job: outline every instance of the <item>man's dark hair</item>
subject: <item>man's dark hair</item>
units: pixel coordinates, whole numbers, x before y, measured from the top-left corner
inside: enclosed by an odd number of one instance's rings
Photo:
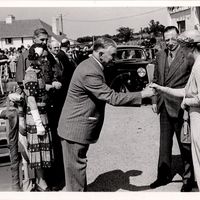
[[[165,27],[165,28],[163,32],[163,37],[164,39],[164,34],[169,31],[174,30],[175,30],[178,35],[179,33],[179,31],[177,27],[173,26],[169,26]]]
[[[70,41],[66,39],[63,39],[61,42],[61,47],[69,47],[70,45]]]
[[[152,45],[156,44],[157,41],[155,37],[154,37],[152,38],[151,38],[149,42],[150,42],[151,46]]]
[[[39,36],[41,34],[49,35],[48,34],[48,32],[43,28],[39,28],[35,30],[34,33],[33,37],[35,38]]]

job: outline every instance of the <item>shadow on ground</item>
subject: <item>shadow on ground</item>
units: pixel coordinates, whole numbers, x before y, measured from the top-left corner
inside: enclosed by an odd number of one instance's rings
[[[142,174],[142,171],[136,170],[132,170],[125,172],[124,172],[121,170],[112,170],[114,171],[107,172],[100,175],[95,179],[95,181],[88,185],[88,191],[95,192],[113,192],[118,190],[121,189],[129,191],[143,191],[151,188],[148,187],[150,186],[139,186],[131,185],[129,182],[129,178],[131,177],[138,176]]]
[[[131,177],[138,176],[142,174],[142,171],[136,170],[132,170],[125,172],[121,170],[114,170],[102,174],[97,177],[94,181],[88,185],[88,192],[112,192],[117,191],[121,189],[129,191],[143,191],[148,190],[150,189],[149,185],[140,186],[132,185],[130,183],[129,178]],[[180,155],[172,155],[172,174],[173,178],[176,174],[182,175],[183,173],[183,166],[182,159]],[[181,180],[176,180],[172,182],[180,182],[183,180],[179,179]]]

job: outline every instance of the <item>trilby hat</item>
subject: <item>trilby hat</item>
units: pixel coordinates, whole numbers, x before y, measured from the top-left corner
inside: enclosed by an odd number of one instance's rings
[[[195,30],[189,30],[182,33],[178,36],[177,41],[181,44],[179,45],[191,47],[197,45],[199,43],[200,45],[200,33],[199,31],[194,29]]]

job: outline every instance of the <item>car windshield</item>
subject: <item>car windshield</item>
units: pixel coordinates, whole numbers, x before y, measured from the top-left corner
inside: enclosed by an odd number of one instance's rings
[[[144,60],[146,59],[145,52],[141,49],[118,49],[117,51],[116,60],[123,60],[138,59]]]

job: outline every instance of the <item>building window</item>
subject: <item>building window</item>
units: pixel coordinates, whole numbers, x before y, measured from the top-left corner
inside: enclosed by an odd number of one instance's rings
[[[184,32],[186,28],[185,21],[184,19],[183,21],[179,21],[177,22],[178,28],[180,33]]]
[[[13,44],[13,42],[12,38],[6,38],[5,41],[6,44]]]

